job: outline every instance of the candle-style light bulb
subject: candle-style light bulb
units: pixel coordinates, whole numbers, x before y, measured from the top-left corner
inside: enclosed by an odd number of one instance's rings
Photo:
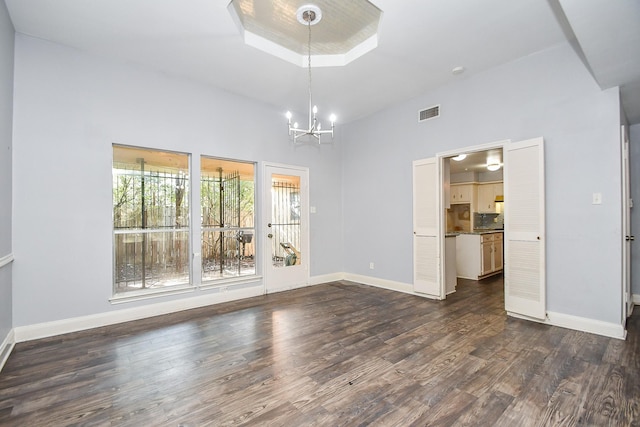
[[[314,105],[313,108],[313,113],[314,115],[317,114],[318,110],[317,106]]]
[[[335,114],[331,114],[330,117],[330,121],[332,125],[333,125],[336,120],[336,116]]]
[[[286,114],[287,119],[290,120],[291,120],[292,116],[292,113],[289,111],[287,111]]]

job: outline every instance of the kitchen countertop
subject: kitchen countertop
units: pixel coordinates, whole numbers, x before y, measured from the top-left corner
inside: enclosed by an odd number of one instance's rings
[[[493,229],[495,230],[484,230],[464,231],[457,231],[454,233],[458,235],[461,234],[465,234],[478,235],[496,233],[502,233],[505,231],[503,230]],[[449,234],[448,232],[447,235]]]

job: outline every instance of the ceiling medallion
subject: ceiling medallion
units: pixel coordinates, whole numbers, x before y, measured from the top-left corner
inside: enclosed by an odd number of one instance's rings
[[[298,21],[303,25],[307,26],[308,24],[312,25],[316,25],[322,18],[322,14],[321,10],[318,6],[309,4],[302,6],[297,10],[296,15]]]

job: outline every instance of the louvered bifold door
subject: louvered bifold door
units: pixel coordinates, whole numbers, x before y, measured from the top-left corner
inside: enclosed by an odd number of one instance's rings
[[[436,158],[413,161],[413,237],[414,291],[439,298],[441,297],[440,274],[439,270],[440,248],[438,232],[438,207],[437,198],[438,172]]]
[[[505,145],[505,165],[504,172],[505,194],[505,308],[507,312],[544,320],[546,313],[545,250],[544,158],[542,137],[534,139]]]

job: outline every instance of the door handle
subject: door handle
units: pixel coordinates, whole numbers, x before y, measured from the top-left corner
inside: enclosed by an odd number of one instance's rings
[[[273,234],[271,233],[270,233],[266,236],[269,238],[273,238]]]

